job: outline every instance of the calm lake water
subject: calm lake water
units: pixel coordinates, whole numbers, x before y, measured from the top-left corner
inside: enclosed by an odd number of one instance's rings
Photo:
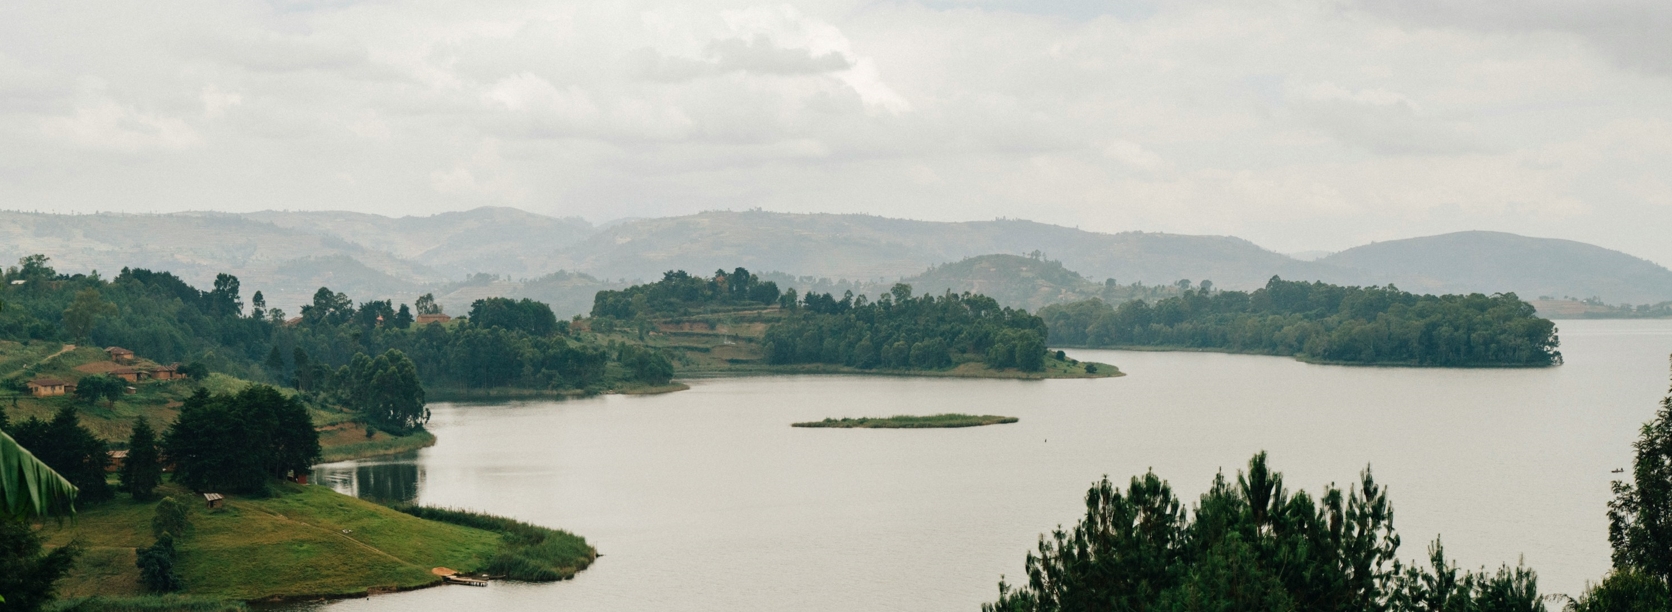
[[[1291,489],[1353,483],[1366,463],[1389,489],[1405,558],[1419,558],[1437,533],[1461,566],[1497,565],[1522,558],[1538,572],[1545,592],[1575,592],[1610,566],[1604,515],[1612,469],[1629,466],[1631,440],[1666,392],[1672,321],[1560,321],[1565,366],[1538,370],[1437,370],[1307,365],[1286,358],[1198,353],[1072,351],[1075,357],[1118,364],[1128,377],[1095,380],[1013,381],[808,376],[695,381],[689,391],[654,397],[613,396],[558,402],[433,406],[437,445],[404,458],[323,466],[320,480],[363,496],[414,498],[425,504],[478,509],[582,534],[606,556],[571,582],[537,585],[498,583],[487,589],[447,587],[328,604],[328,612],[429,609],[540,610],[974,610],[994,596],[1000,575],[1021,576],[1024,558],[1042,532],[1077,521],[1087,487],[1105,473],[1120,482],[1151,468],[1191,501],[1222,471],[1231,474],[1264,449]],[[950,430],[791,429],[792,421],[944,412],[1020,416],[1017,424]]]

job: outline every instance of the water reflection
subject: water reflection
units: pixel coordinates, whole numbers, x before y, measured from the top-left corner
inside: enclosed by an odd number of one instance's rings
[[[372,459],[341,462],[316,466],[314,470],[314,476],[319,484],[329,486],[339,492],[364,499],[382,502],[411,502],[417,498],[420,485],[424,479],[424,469],[416,462],[418,450],[405,453]]]

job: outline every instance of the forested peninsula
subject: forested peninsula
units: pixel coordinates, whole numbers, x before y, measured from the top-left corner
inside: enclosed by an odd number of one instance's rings
[[[1114,365],[1079,362],[1046,348],[1046,326],[1041,319],[1022,310],[1002,307],[989,297],[972,293],[914,296],[910,285],[898,284],[875,301],[848,293],[839,297],[826,293],[785,291],[740,267],[705,278],[671,270],[658,282],[598,293],[588,327],[624,342],[635,342],[672,355],[684,373],[716,375],[759,373],[866,373],[929,376],[1018,378],[1082,378],[1120,375]]]
[[[1284,281],[1274,276],[1265,287],[1250,292],[1193,290],[1152,303],[1135,300],[1112,306],[1097,299],[1046,307],[1040,311],[1054,345],[1083,347],[1209,350],[1292,356],[1308,361],[1326,363],[1444,367],[1543,367],[1562,363],[1555,323],[1536,316],[1533,307],[1512,294],[1417,295],[1390,287],[1344,287],[1318,282]]]

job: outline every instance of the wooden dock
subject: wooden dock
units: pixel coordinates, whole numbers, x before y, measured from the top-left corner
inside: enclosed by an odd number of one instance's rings
[[[455,575],[443,576],[443,579],[446,583],[453,584],[459,584],[469,586],[484,587],[488,587],[488,581],[484,580]]]

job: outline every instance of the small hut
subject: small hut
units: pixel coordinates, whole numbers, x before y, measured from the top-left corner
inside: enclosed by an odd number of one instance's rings
[[[113,450],[108,453],[110,460],[105,469],[106,473],[120,471],[124,464],[129,453],[129,450]]]
[[[105,349],[113,360],[122,363],[126,363],[131,362],[135,359],[135,355],[133,351],[120,347],[112,346]]]
[[[176,380],[185,377],[179,371],[179,364],[172,364],[168,365],[160,366],[151,369],[149,373],[150,377],[156,380]]]
[[[111,370],[107,373],[128,382],[139,382],[145,375],[144,371],[131,367],[119,367]]]
[[[29,381],[26,385],[31,394],[37,397],[58,396],[65,395],[68,391],[71,385],[65,381],[54,378],[40,378]]]
[[[218,493],[204,493],[203,495],[206,501],[207,508],[212,510],[222,508],[224,504],[224,496]]]

